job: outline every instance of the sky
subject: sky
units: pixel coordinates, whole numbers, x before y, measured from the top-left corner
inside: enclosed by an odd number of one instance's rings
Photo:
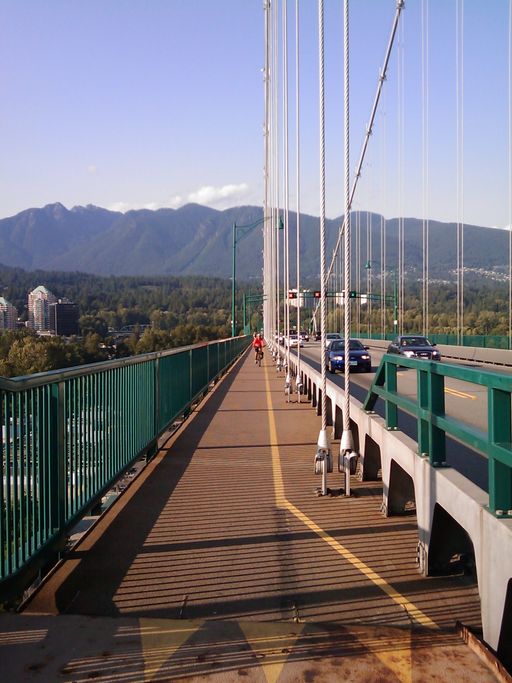
[[[58,201],[69,207],[92,204],[114,210],[172,207],[194,202],[220,209],[263,202],[263,120],[264,14],[261,0],[0,0],[0,218]],[[367,157],[353,209],[378,211],[389,218],[400,215],[501,227],[511,224],[510,173],[510,0],[407,0]],[[356,168],[395,12],[396,0],[352,0],[350,4],[350,54],[351,174]],[[318,17],[316,0],[299,0],[300,102],[300,207],[303,212],[319,215]],[[325,0],[326,212],[332,218],[343,214],[343,43],[342,0]],[[295,91],[295,0],[288,0],[290,210],[296,208]],[[457,90],[457,49],[461,55]],[[281,61],[275,76],[282,85]],[[457,15],[461,39],[456,41]],[[282,149],[278,165],[284,167]],[[278,4],[282,24],[282,1]]]

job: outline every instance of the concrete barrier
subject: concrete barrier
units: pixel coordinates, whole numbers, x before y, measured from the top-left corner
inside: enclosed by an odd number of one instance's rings
[[[367,470],[374,479],[378,468],[382,473],[383,492],[382,509],[385,515],[404,508],[408,495],[408,485],[415,503],[418,528],[418,570],[425,575],[429,574],[434,561],[433,531],[439,535],[439,515],[448,515],[465,533],[453,533],[446,538],[444,553],[464,549],[466,534],[473,546],[482,613],[483,635],[487,644],[497,652],[500,645],[500,636],[512,623],[512,615],[505,612],[508,585],[512,580],[512,519],[498,519],[487,510],[488,494],[455,470],[448,468],[434,468],[427,459],[417,455],[417,443],[406,435],[398,431],[388,431],[384,419],[374,414],[369,414],[362,410],[362,403],[351,397],[350,407],[351,419],[357,427],[357,440],[360,456],[360,475],[364,478]],[[321,374],[307,363],[307,359],[301,358],[302,381],[314,406],[320,411]],[[340,434],[340,425],[336,423],[342,418],[343,390],[328,378],[326,395],[330,402],[334,433]],[[296,358],[291,356],[292,371],[296,371]],[[380,469],[376,463],[380,458]]]
[[[512,350],[492,349],[488,348],[444,345],[438,345],[438,348],[441,353],[443,358],[447,360],[451,359],[489,364],[503,366],[512,367]],[[363,343],[371,348],[382,350],[386,350],[390,342],[370,339],[362,340]]]

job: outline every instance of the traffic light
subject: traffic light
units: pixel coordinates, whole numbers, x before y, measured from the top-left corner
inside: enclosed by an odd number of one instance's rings
[[[297,291],[293,290],[289,290],[288,293],[288,298],[291,299],[296,299],[297,297]]]
[[[321,291],[317,290],[316,290],[313,292],[314,298],[318,299],[321,298]]]
[[[352,299],[357,297],[357,292],[354,290],[350,290],[349,293],[349,298],[351,298]]]

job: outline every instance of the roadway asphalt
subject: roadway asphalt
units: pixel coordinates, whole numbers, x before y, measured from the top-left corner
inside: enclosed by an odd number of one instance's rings
[[[381,515],[382,482],[352,482],[352,497],[340,496],[341,474],[329,474],[330,496],[317,497],[313,463],[320,422],[308,402],[285,401],[283,376],[274,369],[267,355],[260,369],[248,354],[222,381],[176,434],[162,440],[158,453],[27,602],[22,615],[0,615],[2,680],[59,681],[232,681],[353,681],[368,683],[422,680],[484,682],[498,679],[463,643],[453,626],[457,620],[477,629],[481,625],[478,589],[474,576],[421,577],[416,568],[417,526],[413,514],[386,518]]]

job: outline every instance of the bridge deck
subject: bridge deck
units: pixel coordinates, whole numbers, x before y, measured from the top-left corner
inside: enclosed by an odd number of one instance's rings
[[[315,680],[338,680],[344,668],[355,676],[345,680],[412,680],[411,672],[435,675],[440,681],[447,672],[465,671],[466,680],[495,680],[456,635],[438,631],[452,628],[457,619],[472,627],[479,627],[479,604],[476,583],[467,577],[423,578],[416,572],[415,559],[417,536],[415,516],[384,518],[380,513],[381,483],[353,482],[353,496],[316,497],[313,461],[320,420],[307,402],[285,402],[283,379],[268,362],[259,369],[248,356],[225,378],[180,431],[166,441],[156,457],[35,594],[17,623],[26,635],[30,619],[55,620],[62,625],[47,632],[62,634],[68,619],[70,632],[79,633],[93,651],[96,638],[101,672],[124,670],[123,680],[175,680],[180,676],[223,670],[220,681],[241,675],[262,681],[261,664],[267,680],[300,680],[306,670],[317,673]],[[63,667],[78,681],[83,662],[75,668],[68,663]],[[129,660],[122,659],[123,635],[131,647]],[[341,474],[331,474],[329,486],[341,487]],[[355,658],[366,673],[356,676]],[[146,671],[140,679],[134,671]]]

